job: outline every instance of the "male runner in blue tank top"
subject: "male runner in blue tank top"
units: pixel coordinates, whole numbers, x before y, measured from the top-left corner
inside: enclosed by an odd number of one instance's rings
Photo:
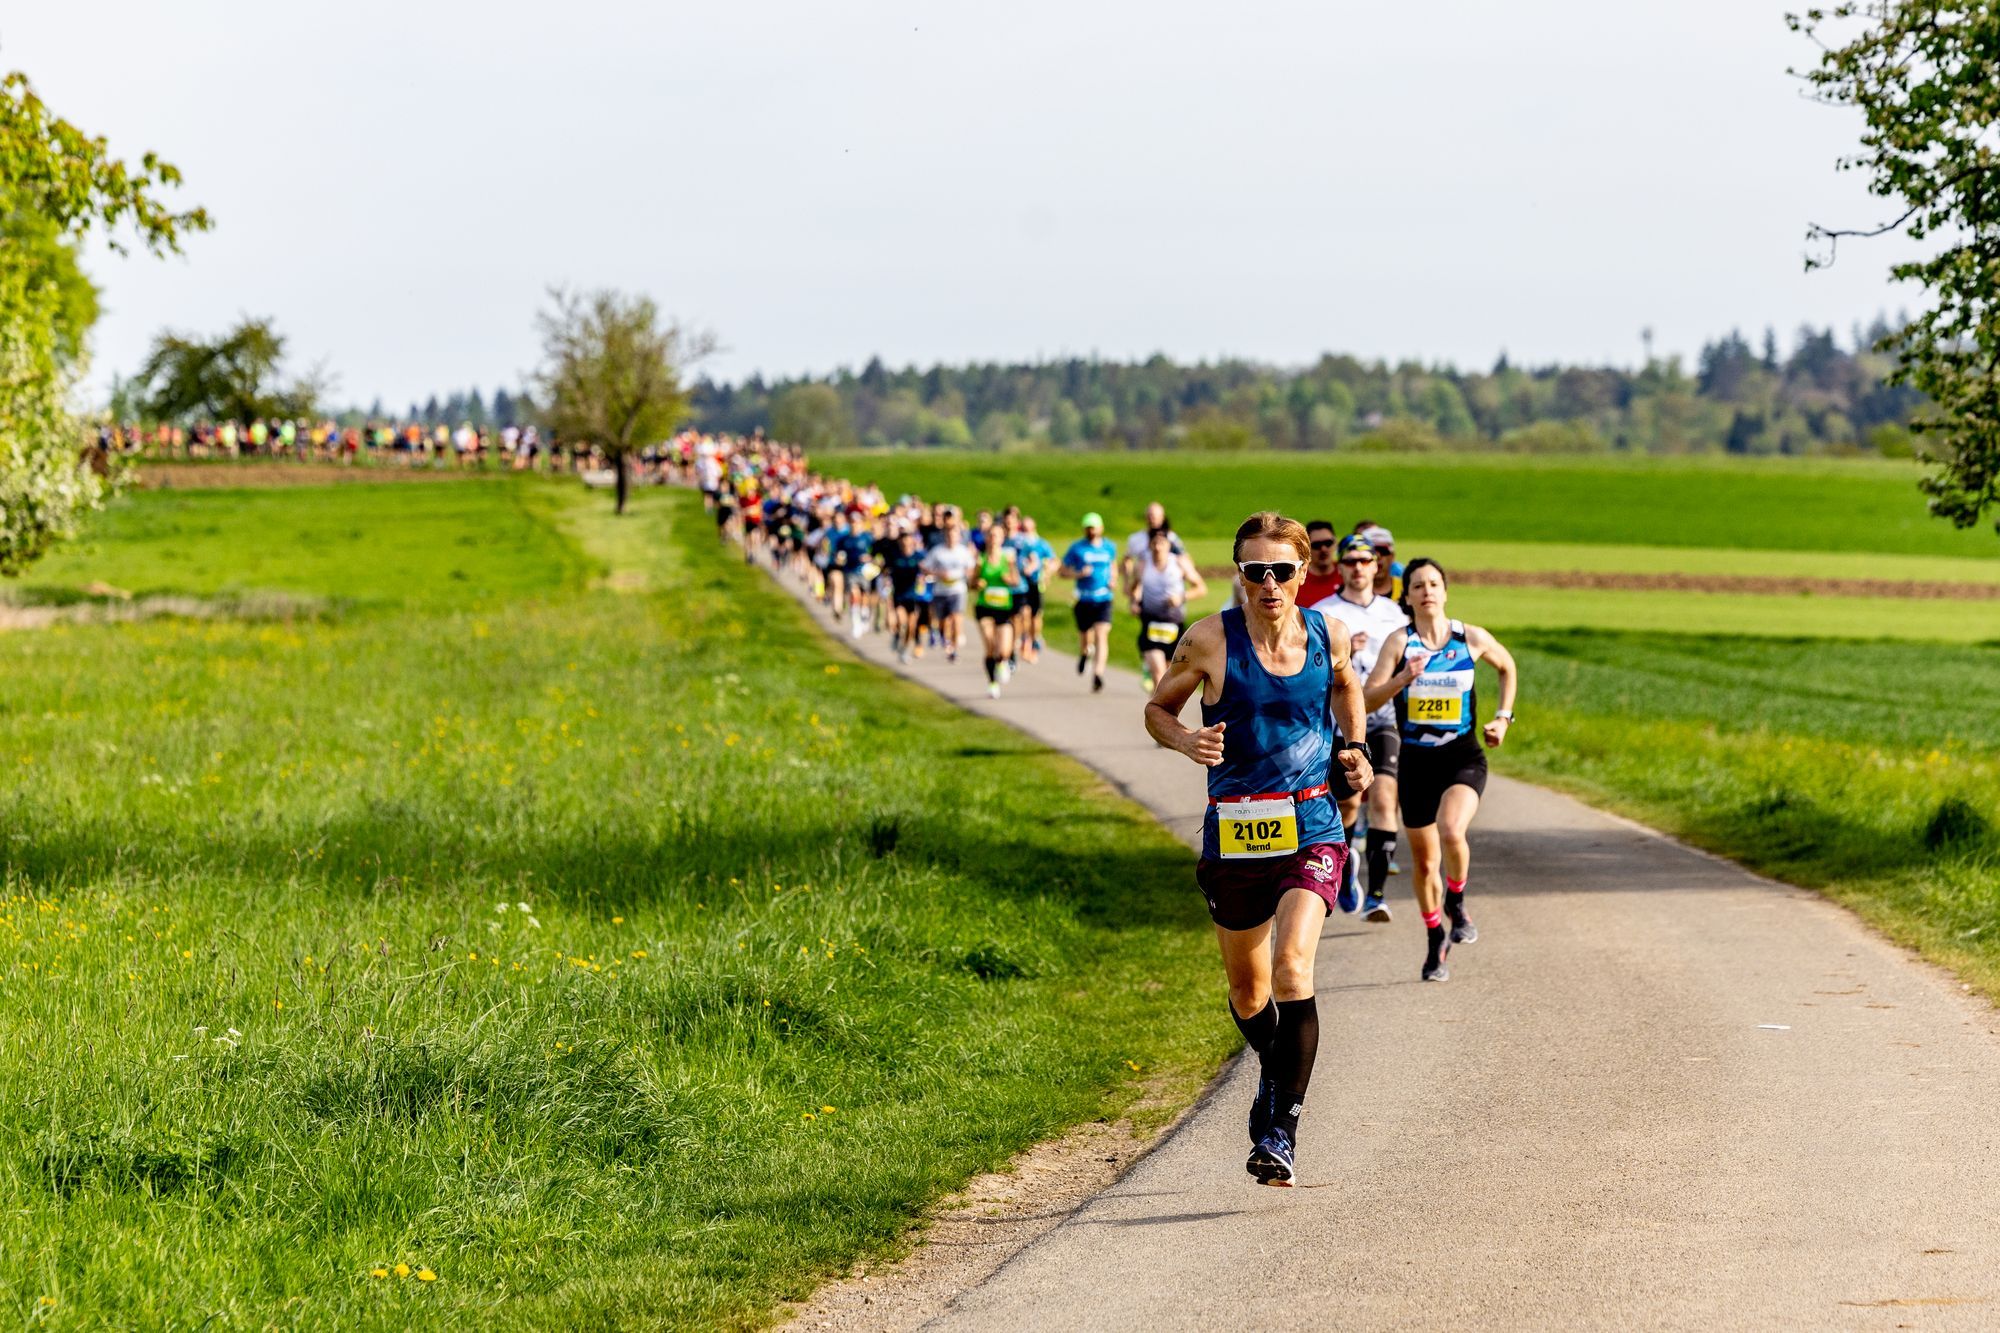
[[[1365,790],[1372,778],[1365,744],[1338,738],[1364,735],[1363,693],[1345,632],[1331,632],[1324,615],[1295,605],[1310,550],[1304,527],[1278,514],[1260,511],[1241,524],[1233,543],[1245,604],[1205,618],[1187,630],[1146,708],[1146,727],[1155,740],[1208,768],[1208,801],[1197,879],[1218,932],[1233,1018],[1261,1060],[1262,1076],[1249,1118],[1252,1149],[1245,1169],[1262,1184],[1291,1186],[1298,1121],[1316,1055],[1319,1031],[1312,970],[1323,921],[1334,904],[1348,853],[1335,800]],[[1202,695],[1202,727],[1190,730],[1178,716],[1197,689]]]

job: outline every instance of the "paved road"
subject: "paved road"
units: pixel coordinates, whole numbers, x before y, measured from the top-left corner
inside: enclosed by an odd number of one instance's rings
[[[1454,953],[1449,984],[1419,983],[1423,933],[1404,881],[1392,881],[1393,925],[1330,919],[1318,962],[1323,1039],[1298,1151],[1302,1189],[1254,1186],[1242,1170],[1253,1068],[1239,1061],[1206,1104],[1122,1180],[957,1301],[933,1326],[945,1330],[1386,1329],[2000,1328],[2000,1013],[1814,894],[1759,878],[1555,793],[1495,776],[1475,830],[1471,905],[1482,939]],[[1137,679],[1120,671],[1096,697],[1062,657],[1023,671],[999,703],[988,702],[978,660],[947,667],[938,656],[902,674],[1079,757],[1192,842],[1203,798],[1200,771],[1144,736]],[[895,670],[885,642],[872,636],[855,650]],[[1219,967],[1215,994],[1199,998],[1224,1023]]]

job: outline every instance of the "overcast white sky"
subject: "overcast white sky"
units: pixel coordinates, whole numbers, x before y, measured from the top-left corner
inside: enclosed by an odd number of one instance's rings
[[[214,332],[242,313],[273,315],[303,360],[325,360],[344,400],[401,405],[435,391],[515,382],[537,359],[532,315],[551,282],[641,290],[724,340],[714,373],[825,371],[879,353],[892,364],[1084,354],[1310,360],[1323,349],[1485,366],[1504,348],[1517,360],[1639,361],[1641,328],[1683,354],[1725,329],[1851,323],[1912,302],[1884,276],[1897,250],[1853,242],[1832,271],[1800,271],[1806,223],[1874,224],[1884,209],[1833,162],[1854,147],[1854,118],[1807,102],[1785,70],[1811,54],[1783,25],[1784,0],[1431,0],[1430,4],[1031,0],[997,4],[778,0],[714,3],[156,0],[10,6],[0,21],[0,67],[25,69],[55,109],[133,157],[150,148],[177,163],[218,224],[175,261],[92,259],[106,299],[93,382],[134,367],[161,326]]]

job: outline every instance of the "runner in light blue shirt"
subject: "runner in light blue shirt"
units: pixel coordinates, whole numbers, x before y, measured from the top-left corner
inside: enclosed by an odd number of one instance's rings
[[[1059,575],[1078,584],[1074,617],[1081,641],[1077,672],[1091,671],[1093,692],[1101,691],[1107,659],[1113,595],[1112,580],[1118,557],[1117,546],[1105,537],[1102,516],[1094,511],[1082,516],[1083,538],[1071,544],[1064,556]]]

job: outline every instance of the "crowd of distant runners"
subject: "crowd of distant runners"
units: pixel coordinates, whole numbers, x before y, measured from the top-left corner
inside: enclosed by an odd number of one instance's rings
[[[1491,632],[1449,617],[1447,572],[1433,559],[1396,560],[1394,534],[1375,522],[1297,521],[1270,510],[1249,515],[1234,534],[1225,606],[1190,621],[1211,590],[1162,506],[1153,503],[1122,546],[1110,539],[1102,513],[1082,513],[1061,551],[1018,506],[975,511],[815,473],[802,451],[756,438],[717,439],[687,434],[669,445],[665,464],[700,490],[721,536],[780,575],[800,579],[853,638],[884,633],[902,663],[967,654],[970,617],[992,700],[999,700],[1014,673],[1044,661],[1045,596],[1055,580],[1069,588],[1078,644],[1076,671],[1093,693],[1104,690],[1117,609],[1130,614],[1150,736],[1207,769],[1208,800],[1196,877],[1221,943],[1232,1018],[1262,1063],[1250,1116],[1248,1172],[1263,1184],[1291,1185],[1297,1129],[1319,1044],[1313,966],[1323,923],[1330,911],[1390,922],[1387,888],[1401,837],[1413,864],[1413,895],[1426,928],[1422,981],[1447,981],[1450,949],[1479,939],[1465,905],[1471,858],[1466,834],[1487,783],[1486,749],[1502,744],[1511,726],[1518,680],[1514,660]],[[1480,723],[1474,669],[1483,660],[1497,673],[1501,706]],[[1180,713],[1199,694],[1200,725],[1186,726]]]

